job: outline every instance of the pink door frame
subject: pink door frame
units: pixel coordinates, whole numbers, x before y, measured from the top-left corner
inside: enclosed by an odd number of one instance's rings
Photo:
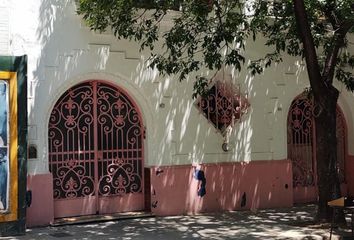
[[[317,201],[317,187],[316,146],[315,135],[316,137],[316,130],[313,118],[313,102],[306,96],[308,95],[305,91],[294,99],[289,109],[287,122],[288,134],[288,158],[291,159],[293,167],[293,177],[294,203],[312,202]],[[339,170],[342,192],[346,195],[345,172],[345,163],[348,158],[346,144],[347,131],[345,118],[339,106],[337,106],[337,140],[338,138],[337,152],[339,163]]]
[[[103,81],[93,80],[75,85],[63,94],[54,106],[49,123],[48,137],[49,145],[49,166],[53,175],[54,209],[54,218],[60,217],[95,214],[99,214],[140,210],[144,209],[144,130],[141,112],[134,101],[123,89]]]

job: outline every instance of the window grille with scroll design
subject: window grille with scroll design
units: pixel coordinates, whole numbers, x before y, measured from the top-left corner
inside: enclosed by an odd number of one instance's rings
[[[197,105],[200,111],[208,120],[214,127],[222,133],[230,126],[232,127],[235,121],[239,120],[249,107],[249,103],[245,97],[240,94],[240,89],[232,84],[227,82],[219,81],[215,81],[211,86],[205,95],[200,97],[197,102]]]

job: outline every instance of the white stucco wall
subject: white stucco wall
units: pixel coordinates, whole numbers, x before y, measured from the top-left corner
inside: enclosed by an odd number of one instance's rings
[[[70,87],[82,81],[91,79],[106,80],[126,89],[135,100],[141,109],[147,130],[145,165],[164,165],[215,162],[263,160],[279,160],[287,158],[286,125],[288,110],[291,101],[309,85],[304,64],[296,58],[285,58],[285,62],[268,70],[260,76],[252,77],[245,71],[238,74],[226,69],[227,74],[232,73],[234,83],[240,85],[242,93],[247,94],[251,106],[248,112],[235,127],[230,138],[230,152],[224,153],[221,148],[224,139],[199,112],[192,97],[193,76],[181,83],[171,77],[160,78],[156,71],[147,68],[145,61],[149,53],[139,53],[137,44],[126,41],[117,41],[110,33],[100,34],[90,31],[76,14],[73,0],[8,0],[9,21],[9,40],[8,53],[14,55],[28,54],[28,98],[29,120],[29,143],[38,146],[38,159],[29,161],[29,174],[48,172],[48,156],[47,130],[50,113],[57,99]],[[339,85],[343,89],[339,102],[347,120],[349,135],[348,147],[350,153],[354,155],[353,118],[353,94],[347,92]],[[259,53],[264,51],[264,45],[252,43],[247,53],[248,57],[257,57]],[[159,107],[162,102],[166,107]]]
[[[9,43],[10,23],[9,25],[10,19],[10,15],[9,0],[0,0],[0,13],[1,11],[0,18],[0,54],[3,55],[8,55],[9,53]]]

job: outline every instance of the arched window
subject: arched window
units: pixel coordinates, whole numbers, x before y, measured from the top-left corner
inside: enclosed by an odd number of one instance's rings
[[[288,115],[288,136],[287,140],[288,144],[288,158],[291,159],[293,168],[293,186],[296,187],[316,186],[316,164],[314,144],[315,140],[315,125],[313,113],[313,100],[309,97],[307,93],[303,93],[296,98],[291,104]],[[341,183],[345,182],[345,158],[346,154],[345,145],[346,134],[345,121],[344,117],[338,105],[337,107],[337,160],[339,177]]]

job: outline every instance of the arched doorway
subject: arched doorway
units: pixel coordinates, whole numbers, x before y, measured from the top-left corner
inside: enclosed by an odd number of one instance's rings
[[[307,95],[309,94],[305,92],[293,100],[289,110],[287,122],[287,128],[288,159],[292,160],[293,175],[294,203],[312,202],[317,201],[317,174],[316,170],[315,133],[316,130],[313,113],[313,100]],[[346,143],[346,130],[345,119],[338,105],[337,108],[337,152],[338,170],[340,181],[341,183],[345,183],[345,175]]]
[[[49,169],[53,176],[54,218],[60,217],[142,210],[144,206],[144,151],[143,147],[144,131],[141,114],[136,104],[125,91],[108,83],[99,81],[89,81],[77,85],[71,88],[62,95],[56,103],[51,113],[48,129],[49,157]]]

